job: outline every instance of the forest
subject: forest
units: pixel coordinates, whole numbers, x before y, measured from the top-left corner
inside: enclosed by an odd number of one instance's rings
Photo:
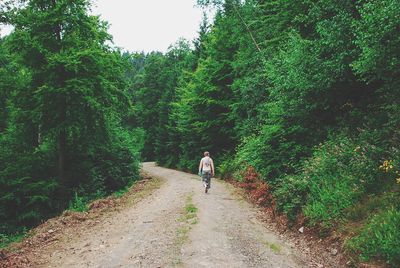
[[[132,125],[133,111],[129,93],[129,57],[107,44],[111,37],[107,32],[107,24],[88,14],[90,6],[88,1],[50,1],[36,0],[34,1],[9,1],[1,5],[1,20],[14,26],[14,31],[0,41],[0,179],[0,238],[2,243],[7,242],[9,234],[18,234],[67,209],[80,209],[79,204],[108,195],[132,184],[139,176],[140,152],[143,141],[143,130],[137,128]]]
[[[99,198],[128,187],[138,178],[141,161],[156,161],[158,165],[196,173],[203,151],[209,151],[216,165],[216,177],[237,181],[254,196],[258,205],[269,207],[284,218],[288,228],[304,224],[318,231],[322,238],[339,233],[347,254],[357,262],[375,262],[397,267],[400,262],[400,2],[396,0],[198,0],[199,7],[216,9],[215,18],[204,17],[195,41],[178,40],[166,53],[127,53],[112,47],[109,42],[112,38],[107,32],[107,23],[89,14],[90,1],[53,0],[5,1],[0,8],[0,22],[14,25],[14,31],[0,41],[0,239],[6,240],[79,203]]]

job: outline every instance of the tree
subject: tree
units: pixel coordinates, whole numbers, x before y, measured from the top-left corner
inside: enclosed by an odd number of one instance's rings
[[[164,77],[164,88],[158,103],[158,117],[157,134],[154,146],[155,146],[155,159],[159,164],[171,166],[178,163],[180,155],[178,136],[179,135],[176,128],[177,120],[171,116],[172,107],[171,103],[175,102],[177,98],[176,93],[176,88],[180,85],[183,73],[191,71],[194,67],[195,61],[195,56],[191,50],[188,42],[184,40],[180,40],[175,45],[171,46],[165,56],[163,72],[159,75]]]
[[[137,114],[136,114],[139,126],[145,129],[145,133],[144,148],[142,154],[144,160],[151,161],[155,159],[155,143],[157,135],[157,125],[159,113],[158,108],[158,103],[165,88],[165,76],[162,75],[164,71],[165,61],[165,57],[160,52],[153,52],[146,56],[143,69],[139,72],[137,74],[131,90],[133,95],[133,102],[136,108]]]
[[[33,0],[22,1],[18,8],[9,10],[6,17],[16,30],[7,38],[6,44],[13,56],[22,67],[20,73],[25,79],[24,88],[14,88],[8,99],[11,112],[7,119],[7,125],[1,140],[1,162],[0,183],[6,194],[0,199],[0,215],[5,222],[11,222],[16,226],[32,226],[44,218],[65,208],[75,190],[87,200],[113,192],[126,186],[138,177],[141,140],[140,131],[127,127],[125,123],[132,110],[127,93],[127,62],[120,52],[109,47],[106,42],[112,39],[107,32],[107,24],[100,21],[99,17],[88,15],[91,3],[86,0],[73,1],[69,0]]]

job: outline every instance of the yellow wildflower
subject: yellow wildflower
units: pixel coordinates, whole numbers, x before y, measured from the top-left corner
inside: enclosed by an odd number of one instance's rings
[[[394,168],[393,164],[393,160],[384,160],[382,164],[382,165],[379,166],[379,169],[383,170],[386,173],[393,169]]]

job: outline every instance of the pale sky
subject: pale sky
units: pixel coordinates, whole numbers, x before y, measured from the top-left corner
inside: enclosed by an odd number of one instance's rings
[[[114,45],[123,49],[123,50],[148,52],[158,50],[156,51],[166,52],[169,46],[177,41],[181,37],[192,41],[198,34],[199,26],[201,22],[203,10],[196,6],[196,0],[93,0],[93,14],[100,15],[102,19],[108,21],[110,25],[109,32],[113,37]],[[8,34],[11,28],[2,26],[0,34]]]
[[[94,0],[93,13],[97,15],[100,14],[102,19],[108,21],[110,25],[109,33],[113,35],[115,45],[125,50],[134,51],[143,51],[148,52],[156,50],[164,52],[181,37],[192,41],[197,36],[202,17],[202,9],[196,6],[196,0]]]

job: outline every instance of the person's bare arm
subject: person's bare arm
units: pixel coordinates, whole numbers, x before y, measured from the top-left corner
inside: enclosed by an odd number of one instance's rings
[[[212,175],[214,178],[215,173],[213,160],[211,158],[211,163]]]
[[[202,162],[203,158],[200,162],[199,167],[199,174],[201,172],[202,168]]]

